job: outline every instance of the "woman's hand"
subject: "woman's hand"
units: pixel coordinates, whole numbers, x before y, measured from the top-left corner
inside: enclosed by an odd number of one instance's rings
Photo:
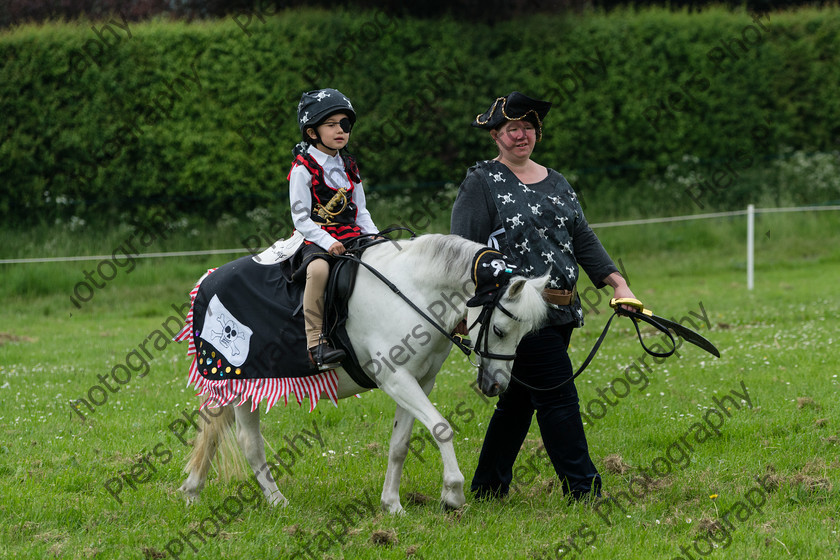
[[[604,283],[614,288],[614,299],[628,298],[637,299],[627,284],[626,280],[618,273],[614,272],[604,279]],[[620,308],[627,311],[638,311],[634,308],[626,305],[621,305]]]
[[[614,298],[619,299],[624,298],[639,299],[634,296],[632,291],[625,284],[623,287],[619,287],[614,290]],[[624,310],[631,311],[639,311],[635,308],[630,306],[625,305],[621,305],[620,308]]]

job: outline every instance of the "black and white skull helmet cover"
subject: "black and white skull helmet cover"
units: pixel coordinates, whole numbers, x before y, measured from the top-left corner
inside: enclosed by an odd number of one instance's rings
[[[356,121],[356,114],[349,99],[336,89],[327,88],[305,92],[302,96],[298,108],[298,121],[300,130],[303,135],[306,128],[312,127],[316,128],[331,115],[338,112],[347,113],[350,126],[354,125]]]

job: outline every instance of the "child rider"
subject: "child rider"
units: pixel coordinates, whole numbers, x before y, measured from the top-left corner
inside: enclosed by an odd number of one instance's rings
[[[303,141],[292,150],[295,157],[289,176],[291,209],[294,226],[305,237],[305,243],[298,256],[300,265],[294,277],[300,277],[304,269],[306,281],[303,298],[306,337],[310,360],[320,368],[332,367],[346,357],[343,350],[333,348],[325,338],[323,332],[324,293],[327,284],[330,260],[346,251],[344,241],[365,234],[379,233],[366,207],[364,190],[355,160],[350,154],[339,152],[347,145],[356,114],[349,100],[336,89],[322,89],[303,93],[298,108],[298,120]]]

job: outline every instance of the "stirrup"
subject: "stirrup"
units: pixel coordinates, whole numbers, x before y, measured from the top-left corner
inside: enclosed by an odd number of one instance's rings
[[[316,346],[309,348],[309,356],[312,363],[320,370],[326,370],[340,367],[340,362],[346,358],[346,353],[342,350],[333,348],[322,335],[319,344]]]

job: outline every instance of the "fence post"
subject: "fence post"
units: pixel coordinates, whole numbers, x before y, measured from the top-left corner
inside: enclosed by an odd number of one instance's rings
[[[754,284],[754,226],[755,208],[753,204],[749,204],[747,210],[747,290],[753,290]]]

